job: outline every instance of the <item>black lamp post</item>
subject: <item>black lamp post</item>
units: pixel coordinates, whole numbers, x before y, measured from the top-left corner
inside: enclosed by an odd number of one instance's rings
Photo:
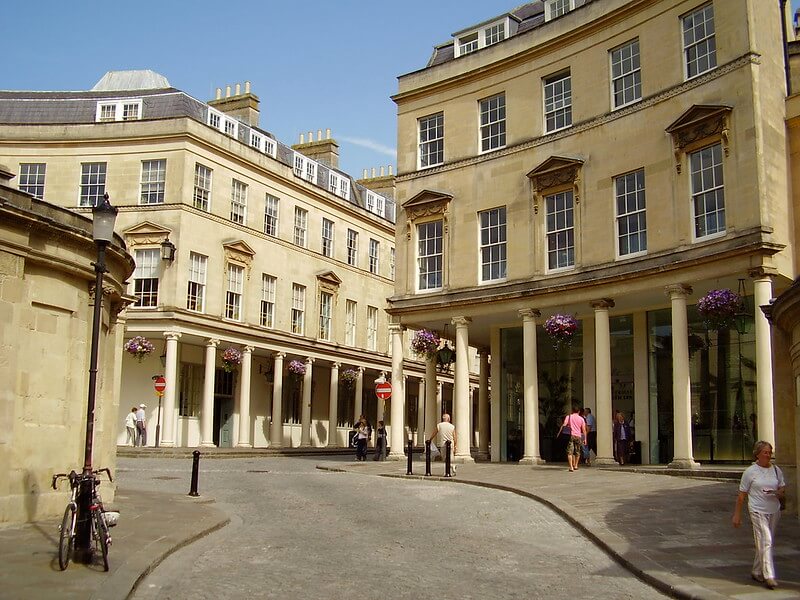
[[[94,482],[92,459],[93,453],[93,438],[97,375],[99,336],[100,330],[104,275],[107,271],[105,260],[106,247],[113,241],[114,226],[118,210],[110,204],[108,194],[104,194],[103,202],[92,208],[93,222],[93,239],[97,248],[97,258],[94,267],[96,278],[95,282],[89,376],[84,463],[77,501],[78,511],[76,538],[76,558],[85,561],[91,560],[91,535],[90,512]]]

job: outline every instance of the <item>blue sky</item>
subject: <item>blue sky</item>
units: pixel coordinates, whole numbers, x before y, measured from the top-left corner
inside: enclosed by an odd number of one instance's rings
[[[397,76],[425,67],[434,45],[449,39],[451,33],[512,9],[523,0],[405,0],[398,2],[355,0],[308,0],[301,2],[266,0],[215,2],[196,0],[191,2],[142,0],[131,4],[99,4],[82,1],[46,0],[37,3],[34,19],[26,2],[12,2],[4,7],[0,26],[1,90],[88,90],[108,70],[151,69],[165,75],[172,85],[203,101],[213,98],[215,88],[250,80],[261,102],[261,125],[289,145],[299,142],[299,133],[329,128],[340,145],[340,166],[358,178],[363,169],[395,164],[395,105],[389,98],[397,89]],[[793,9],[800,6],[800,0],[792,0]]]

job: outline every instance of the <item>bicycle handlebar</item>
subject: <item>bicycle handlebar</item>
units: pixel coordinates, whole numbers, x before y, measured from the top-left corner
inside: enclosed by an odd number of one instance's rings
[[[51,486],[55,491],[57,488],[58,479],[69,479],[72,485],[74,481],[82,476],[73,470],[69,473],[64,473],[54,474],[52,478]],[[110,482],[114,482],[109,468],[101,468],[92,471],[92,475],[98,475],[104,472],[106,473]]]

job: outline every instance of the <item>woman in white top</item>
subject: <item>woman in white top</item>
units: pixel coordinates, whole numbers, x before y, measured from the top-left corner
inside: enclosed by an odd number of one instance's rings
[[[753,453],[756,460],[742,475],[733,518],[733,526],[738,528],[741,524],[741,511],[746,498],[748,502],[748,510],[753,529],[756,553],[751,575],[754,580],[765,583],[766,587],[773,589],[777,587],[773,559],[773,547],[776,528],[780,515],[780,500],[785,495],[785,481],[782,471],[771,463],[773,448],[769,442],[760,441],[755,444]]]

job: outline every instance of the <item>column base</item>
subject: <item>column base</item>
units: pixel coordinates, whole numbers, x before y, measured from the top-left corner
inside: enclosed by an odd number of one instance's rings
[[[214,441],[210,442],[206,441],[207,442],[201,442],[199,446],[199,447],[204,448],[216,448],[217,446],[212,442]]]
[[[159,446],[160,447],[172,448],[176,447],[175,442],[171,441],[165,441],[161,440]]]
[[[280,443],[271,443],[271,441],[268,445],[268,448],[282,448],[284,444]]]
[[[253,444],[244,442],[240,442],[236,444],[237,449],[238,448],[253,448]]]
[[[696,469],[700,467],[700,463],[696,462],[691,458],[684,459],[676,459],[669,463],[667,466],[668,469]]]
[[[618,466],[618,462],[612,457],[596,457],[592,462],[593,465],[602,466]]]
[[[400,452],[399,453],[395,452],[390,452],[386,457],[386,461],[406,461],[407,457],[404,453]]]
[[[309,442],[301,442],[299,446],[301,448],[309,448],[311,447],[311,443]]]
[[[474,458],[470,455],[455,455],[451,460],[452,463],[457,464],[474,464],[475,462]]]
[[[545,460],[537,456],[537,457],[524,456],[523,458],[519,460],[518,464],[523,465],[530,465],[534,466],[547,464]]]

